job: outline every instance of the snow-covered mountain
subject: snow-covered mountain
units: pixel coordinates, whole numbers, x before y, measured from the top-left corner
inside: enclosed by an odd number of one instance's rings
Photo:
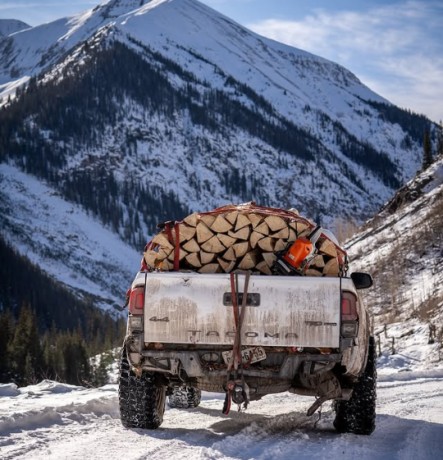
[[[13,19],[0,19],[0,37],[10,35],[21,30],[28,29],[32,27],[22,21],[21,21]]]
[[[17,163],[23,170],[50,181],[69,200],[81,203],[130,242],[137,245],[165,218],[181,218],[190,210],[211,208],[230,202],[254,200],[261,204],[295,207],[308,216],[329,225],[339,216],[361,221],[372,215],[418,168],[421,163],[423,130],[434,128],[428,119],[400,110],[362,84],[352,73],[333,62],[259,36],[195,0],[112,0],[79,15],[29,29],[0,39],[0,89],[6,109],[2,113],[1,160]],[[28,91],[20,90],[27,81]],[[107,203],[99,203],[98,195]]]

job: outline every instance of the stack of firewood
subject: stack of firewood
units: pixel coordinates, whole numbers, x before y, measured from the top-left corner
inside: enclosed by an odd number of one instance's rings
[[[145,248],[144,261],[146,268],[164,271],[181,270],[190,270],[202,273],[228,273],[234,270],[249,270],[267,275],[273,274],[273,267],[278,255],[287,249],[297,238],[308,235],[315,225],[299,215],[297,211],[263,207],[250,203],[236,206],[230,205],[208,212],[191,214],[180,222],[166,222],[161,230]],[[308,276],[338,276],[346,271],[346,252],[323,233],[317,242],[315,255],[304,269],[304,274]]]

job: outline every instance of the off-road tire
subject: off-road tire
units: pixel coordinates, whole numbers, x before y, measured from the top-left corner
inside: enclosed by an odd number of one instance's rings
[[[127,428],[156,429],[162,424],[165,409],[166,393],[166,389],[165,385],[161,385],[156,375],[144,372],[139,377],[132,371],[126,356],[126,350],[123,348],[120,363],[119,388],[119,398],[120,416],[123,426]]]
[[[376,408],[376,351],[374,338],[370,337],[369,344],[368,359],[364,372],[360,377],[353,390],[351,398],[347,401],[336,401],[335,404],[336,417],[334,421],[334,426],[339,433],[350,433],[366,435],[370,435],[375,429]]]
[[[180,387],[174,387],[172,394],[168,398],[168,404],[170,408],[191,408],[198,407],[201,401],[201,390],[193,387],[187,386]]]

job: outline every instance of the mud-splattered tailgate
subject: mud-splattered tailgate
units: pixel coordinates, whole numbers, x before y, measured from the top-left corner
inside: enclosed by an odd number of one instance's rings
[[[245,310],[241,330],[241,341],[243,345],[256,346],[313,347],[338,347],[340,340],[340,312],[342,283],[347,281],[340,278],[323,278],[267,276],[251,275],[248,285]],[[241,312],[245,282],[245,274],[236,275],[236,289],[233,290],[230,274],[158,273],[140,274],[134,281],[134,285],[146,284],[144,318],[144,332],[145,342],[212,344],[222,345],[233,344],[236,332],[233,299],[233,292],[236,297]]]

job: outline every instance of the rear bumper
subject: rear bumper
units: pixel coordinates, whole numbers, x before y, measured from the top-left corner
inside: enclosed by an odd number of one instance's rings
[[[206,380],[216,380],[220,377],[226,379],[227,371],[227,366],[221,358],[221,350],[216,351],[212,348],[188,351],[143,350],[142,352],[129,352],[128,357],[133,367],[148,372],[164,373],[166,377],[177,377],[184,381],[189,379],[202,378]],[[342,353],[334,353],[320,354],[298,352],[292,353],[285,351],[274,351],[265,348],[267,359],[254,364],[244,364],[241,371],[243,376],[257,378],[291,381],[301,372],[302,367],[309,367],[311,373],[325,371],[330,369],[342,361]]]

